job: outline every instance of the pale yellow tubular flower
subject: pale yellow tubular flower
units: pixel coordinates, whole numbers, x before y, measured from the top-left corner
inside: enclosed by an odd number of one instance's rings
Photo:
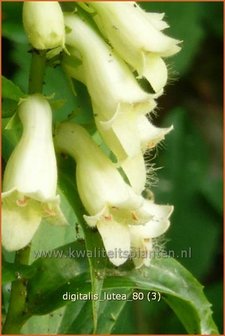
[[[167,24],[162,20],[163,16],[155,13],[147,13],[143,10],[134,2],[123,2],[119,1],[115,2],[110,2],[91,2],[91,6],[97,11],[93,17],[101,32],[110,43],[116,51],[133,69],[137,71],[140,77],[144,77],[148,80],[155,92],[160,92],[167,82],[168,77],[166,64],[162,58],[176,54],[181,49],[178,45],[180,41],[167,36],[161,31],[167,27]]]
[[[124,263],[129,256],[131,245],[130,226],[150,225],[152,228],[148,230],[153,236],[157,236],[168,228],[168,221],[169,213],[173,207],[153,204],[153,201],[147,201],[141,196],[135,193],[129,185],[125,183],[122,177],[111,161],[106,157],[90,136],[82,127],[75,124],[67,122],[60,125],[56,130],[55,143],[57,149],[70,155],[76,160],[76,178],[79,195],[84,206],[89,215],[84,215],[84,218],[89,226],[93,227],[97,227],[102,238],[105,248],[109,255],[109,259],[114,265],[118,266]],[[124,257],[120,257],[117,253],[119,249],[124,253]]]
[[[156,106],[152,96],[142,90],[128,67],[110,48],[103,40],[88,24],[84,22],[77,16],[73,14],[67,14],[65,17],[65,22],[68,29],[66,36],[66,44],[73,49],[69,49],[72,57],[75,48],[79,51],[82,62],[83,75],[79,67],[71,71],[71,65],[64,61],[63,63],[70,75],[85,83],[91,98],[97,126],[106,143],[112,136],[115,140],[115,147],[118,147],[119,156],[125,156],[130,155],[130,151],[135,154],[140,148],[140,144],[137,138],[131,136],[130,128],[135,129],[134,123],[130,122],[127,131],[127,137],[124,136],[120,129],[124,124],[124,120],[128,121],[135,119],[137,115],[145,114],[150,111]]]
[[[156,146],[172,128],[158,128],[152,125],[150,121],[145,115],[139,115],[135,110],[122,114],[116,113],[112,119],[108,122],[104,122],[99,120],[98,116],[95,117],[96,126],[104,141],[117,158],[118,162],[118,167],[122,167],[131,185],[135,192],[140,193],[144,190],[146,182],[146,169],[143,154],[147,149],[150,149]],[[63,63],[66,73],[70,76],[80,81],[84,84],[86,84],[83,65],[73,66],[72,58],[65,54]],[[151,111],[156,107],[155,101],[152,101]],[[71,55],[76,53],[75,50],[70,50]],[[94,109],[94,114],[97,115],[97,110]],[[128,119],[127,113],[129,113],[129,117]],[[113,127],[110,126],[113,122]]]
[[[92,100],[94,108],[100,120],[108,122],[115,119],[115,114],[134,112],[141,114],[146,114],[152,107],[153,96],[148,94],[141,89],[127,65],[120,59],[94,30],[89,25],[74,14],[65,14],[65,24],[68,29],[66,36],[66,42],[69,47],[75,48],[79,51],[83,65],[85,82]]]
[[[26,1],[23,5],[23,24],[29,41],[35,49],[43,50],[55,48],[59,47],[64,48],[65,42],[65,33],[63,13],[59,4],[57,1]]]
[[[65,225],[66,221],[59,207],[60,201],[59,197],[56,193],[57,181],[57,169],[52,137],[52,112],[48,102],[42,95],[36,94],[27,97],[20,102],[18,110],[18,114],[21,120],[23,127],[22,137],[12,153],[7,163],[3,178],[2,209],[2,233],[3,245],[7,250],[12,251],[20,249],[26,246],[32,239],[40,223],[42,218],[49,219],[53,224],[60,225]]]

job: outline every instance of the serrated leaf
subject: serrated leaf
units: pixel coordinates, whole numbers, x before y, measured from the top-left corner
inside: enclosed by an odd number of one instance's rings
[[[2,97],[5,98],[10,99],[16,101],[18,101],[21,97],[25,95],[19,87],[10,80],[3,76],[2,77]]]

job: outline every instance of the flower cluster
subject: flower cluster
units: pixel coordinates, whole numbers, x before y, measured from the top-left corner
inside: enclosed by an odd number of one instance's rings
[[[155,203],[153,193],[147,200],[142,194],[146,187],[147,173],[144,155],[146,151],[155,147],[173,127],[159,128],[150,123],[148,115],[157,105],[156,100],[163,92],[167,79],[167,69],[164,58],[172,55],[179,51],[179,41],[165,35],[162,31],[168,26],[163,20],[163,15],[156,13],[146,13],[135,2],[91,2],[87,5],[93,13],[92,17],[84,14],[82,10],[71,13],[63,13],[58,2],[37,2],[24,2],[23,13],[23,22],[29,41],[36,50],[48,50],[57,48],[68,51],[63,53],[62,65],[68,76],[82,82],[87,88],[91,99],[96,128],[103,140],[118,161],[114,163],[103,152],[84,128],[72,122],[63,122],[57,128],[55,134],[55,145],[58,151],[64,152],[73,157],[76,162],[76,178],[79,195],[87,213],[83,215],[86,222],[90,227],[97,227],[110,260],[116,266],[123,264],[128,258],[131,252],[136,267],[150,264],[150,253],[153,247],[153,239],[163,234],[169,227],[169,219],[174,207]],[[43,217],[57,224],[65,225],[66,221],[59,207],[60,201],[56,193],[57,183],[57,168],[52,136],[52,112],[47,99],[39,94],[33,94],[20,101],[18,111],[23,127],[23,133],[6,166],[3,183],[3,246],[10,251],[21,249],[31,241]],[[139,83],[139,78],[145,78],[149,83],[152,93],[143,89]],[[118,251],[124,252],[121,257]]]
[[[64,55],[63,66],[68,76],[80,81],[86,86],[91,98],[96,127],[105,142],[117,159],[116,166],[100,150],[84,129],[77,125],[70,123],[63,123],[56,132],[56,145],[60,150],[69,154],[76,160],[77,166],[76,176],[79,194],[84,205],[89,215],[84,217],[89,226],[97,227],[112,263],[118,266],[126,261],[127,257],[121,259],[115,252],[119,249],[123,251],[139,250],[146,252],[145,256],[133,258],[137,267],[150,264],[149,253],[152,248],[152,239],[161,235],[166,231],[169,225],[169,218],[173,210],[172,206],[155,204],[153,197],[147,200],[142,195],[147,180],[146,165],[144,159],[145,151],[156,146],[172,128],[157,128],[149,120],[147,116],[156,106],[156,99],[163,93],[163,89],[167,81],[167,69],[163,58],[174,54],[179,51],[178,41],[167,36],[161,31],[169,26],[163,21],[163,15],[154,13],[145,13],[135,2],[92,2],[88,5],[93,9],[93,19],[98,26],[99,31],[82,16],[77,13],[65,13],[64,18],[66,29],[66,45],[70,55]],[[152,88],[152,93],[146,92],[139,84],[134,72],[140,77],[147,79]],[[125,182],[118,169],[122,169],[129,183]]]
[[[121,265],[127,260],[131,248],[136,249],[138,258],[133,258],[137,268],[144,264],[149,265],[149,255],[152,245],[152,239],[161,235],[166,231],[169,226],[169,217],[173,210],[172,206],[155,204],[153,199],[147,200],[133,190],[124,180],[109,158],[104,155],[102,151],[92,139],[85,129],[75,123],[69,122],[64,122],[57,128],[55,140],[56,147],[61,151],[70,155],[76,160],[76,178],[79,195],[89,215],[84,216],[88,226],[97,228],[103,240],[104,245],[111,262],[117,266]],[[117,253],[122,250],[122,256]]]

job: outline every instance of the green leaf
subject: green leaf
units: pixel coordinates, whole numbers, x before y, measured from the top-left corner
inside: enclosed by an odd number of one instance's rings
[[[22,132],[22,128],[16,127],[18,128],[8,129],[3,129],[6,127],[9,120],[10,119],[4,119],[2,122],[2,128],[3,126],[2,135],[2,140],[4,144],[2,151],[2,155],[4,160],[7,161],[9,158],[12,152],[19,140],[21,136]]]
[[[23,96],[25,95],[23,91],[22,93],[22,90],[10,80],[3,76],[2,77],[2,97],[17,101]]]
[[[100,305],[99,314],[98,325],[96,333],[99,334],[110,334],[114,327],[120,315],[126,304],[126,301],[118,300],[114,300],[116,301],[103,301]],[[125,294],[129,298],[132,291],[131,289],[114,289],[112,290],[107,290],[108,293],[117,294],[117,293],[121,294]]]
[[[92,306],[90,301],[85,302],[83,301],[76,301],[68,304],[65,310],[64,315],[59,328],[58,331],[59,334],[83,334],[81,333],[89,334],[93,333],[93,325],[90,320],[90,316],[92,311]],[[98,325],[96,332],[98,334],[110,334],[112,330],[115,325],[120,314],[126,303],[126,301],[121,301],[117,300],[115,301],[106,301],[100,302],[99,310],[99,314]],[[126,293],[128,297],[132,290],[113,289],[115,290],[107,290],[108,293]]]
[[[212,318],[211,305],[206,298],[203,292],[203,288],[190,272],[189,272],[174,259],[170,258],[157,258],[152,261],[150,268],[144,268],[140,270],[136,270],[118,275],[107,276],[104,284],[104,288],[113,288],[117,287],[132,288],[134,287],[142,290],[155,291],[160,292],[179,318],[188,332],[191,334],[218,334],[217,328]]]
[[[82,292],[90,288],[90,276],[88,270],[88,262],[86,258],[81,256],[83,252],[85,256],[85,248],[84,241],[79,241],[79,242],[68,244],[60,248],[48,251],[42,251],[42,257],[33,263],[36,270],[36,273],[32,280],[28,281],[28,292],[27,307],[28,311],[31,315],[35,314],[39,315],[46,314],[62,306],[67,302],[63,300],[63,294],[68,291],[71,291],[70,288],[79,288],[79,290],[83,288]],[[81,262],[78,257],[74,257],[76,251],[81,257]]]
[[[123,289],[128,289],[137,288],[141,290],[160,292],[163,297],[177,315],[189,333],[210,334],[218,332],[212,317],[211,305],[206,298],[203,292],[203,288],[193,276],[182,266],[178,262],[171,258],[154,258],[149,268],[143,268],[139,270],[133,269],[131,264],[127,263],[125,266],[115,269],[109,263],[104,275],[103,291],[116,288]],[[91,280],[88,262],[84,256],[86,255],[86,248],[84,242],[80,241],[51,251],[46,256],[39,259],[34,263],[36,274],[28,282],[27,310],[29,314],[46,314],[64,305],[68,302],[63,295],[67,293],[93,293],[91,286]],[[98,318],[99,322],[97,330],[101,331],[103,327],[100,322],[101,318],[101,309],[105,309],[100,306],[98,313]],[[80,309],[91,311],[90,304]],[[85,334],[89,332],[88,326],[86,330],[82,324],[82,330]],[[111,308],[106,306],[108,314]],[[92,234],[96,238],[97,232]]]
[[[5,127],[6,130],[10,130],[14,129],[22,127],[21,126],[20,117],[19,119],[18,113],[15,113],[9,120],[6,126]]]
[[[58,333],[58,329],[60,325],[61,321],[63,317],[64,311],[67,307],[62,307],[49,314],[41,316],[32,316],[25,324],[22,328],[21,330],[21,334],[27,335],[31,335],[36,334],[40,335],[45,334],[43,335],[50,334],[56,334]]]
[[[9,118],[11,117],[16,113],[18,105],[17,101],[14,101],[10,99],[3,99],[2,104],[2,117],[5,118]]]

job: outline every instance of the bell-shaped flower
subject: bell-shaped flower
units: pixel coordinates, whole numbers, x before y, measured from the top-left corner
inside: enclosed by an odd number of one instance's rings
[[[46,218],[55,225],[63,225],[67,223],[59,207],[60,202],[59,195],[56,195],[57,179],[57,170],[56,161],[52,137],[52,112],[48,102],[42,95],[36,94],[21,100],[18,110],[18,114],[21,120],[23,127],[22,137],[12,153],[7,163],[3,178],[2,211],[2,233],[3,245],[7,250],[12,251],[20,249],[29,244],[38,228],[42,218]]]
[[[50,49],[59,47],[64,48],[65,40],[65,33],[63,13],[59,4],[57,1],[26,1],[23,5],[23,24],[29,41],[34,48],[41,50]]]
[[[116,157],[118,162],[118,168],[121,167],[124,171],[131,185],[135,192],[140,193],[144,190],[146,182],[146,167],[143,154],[147,149],[151,149],[157,145],[160,141],[164,139],[165,135],[173,129],[173,126],[166,128],[161,128],[155,127],[147,117],[143,115],[139,115],[131,112],[128,119],[126,114],[115,115],[115,121],[113,121],[113,127],[110,127],[112,120],[108,122],[100,121],[95,117],[96,126],[104,141]],[[84,70],[82,65],[80,65],[73,67],[69,56],[65,54],[63,63],[65,72],[70,76],[83,83],[86,84],[84,76]],[[157,105],[154,102],[152,108]]]
[[[117,151],[116,155],[120,161],[122,157],[137,155],[140,144],[133,135],[135,126],[133,120],[135,120],[137,115],[144,115],[153,109],[156,105],[153,96],[142,90],[127,65],[120,59],[94,30],[86,23],[77,16],[73,14],[65,14],[65,22],[68,32],[66,35],[66,42],[70,49],[71,58],[68,62],[68,56],[64,57],[63,65],[69,75],[81,81],[86,85],[91,98],[96,124],[106,143],[118,148],[116,150],[112,149],[114,153]],[[82,65],[71,67],[72,56],[78,57],[78,51],[80,55]],[[125,121],[127,126],[121,133],[121,127],[122,129]],[[126,130],[126,134],[123,134],[124,130]],[[113,136],[114,141],[110,141]],[[96,51],[93,54],[92,50]]]
[[[181,49],[178,45],[179,41],[165,35],[162,30],[169,26],[163,20],[163,14],[151,13],[147,13],[143,10],[134,2],[112,2],[92,2],[88,4],[96,10],[93,17],[101,32],[121,57],[138,73],[140,77],[144,77],[148,80],[155,92],[161,91],[167,82],[167,67],[162,57],[167,57],[176,53]]]
[[[92,227],[97,227],[102,238],[105,248],[112,263],[117,266],[121,265],[128,259],[131,247],[131,239],[130,226],[139,226],[148,224],[151,228],[150,232],[154,236],[159,235],[167,229],[169,224],[168,219],[172,210],[172,206],[157,205],[150,201],[146,201],[141,195],[137,195],[134,191],[123,179],[119,172],[113,164],[103,153],[97,145],[83,128],[73,123],[66,122],[60,125],[56,130],[55,143],[57,149],[70,155],[76,160],[76,176],[78,191],[83,204],[89,215],[84,215],[87,224]],[[117,252],[121,251],[122,255]]]
[[[77,57],[79,52],[82,63],[83,73],[82,80],[85,81],[86,85],[92,101],[93,109],[99,121],[108,122],[107,126],[110,127],[120,114],[125,114],[128,116],[133,113],[145,114],[151,110],[155,104],[153,99],[153,95],[151,95],[142,90],[129,68],[112,50],[104,41],[93,28],[89,25],[77,15],[73,14],[65,14],[66,36],[66,44],[70,47],[69,52]]]

